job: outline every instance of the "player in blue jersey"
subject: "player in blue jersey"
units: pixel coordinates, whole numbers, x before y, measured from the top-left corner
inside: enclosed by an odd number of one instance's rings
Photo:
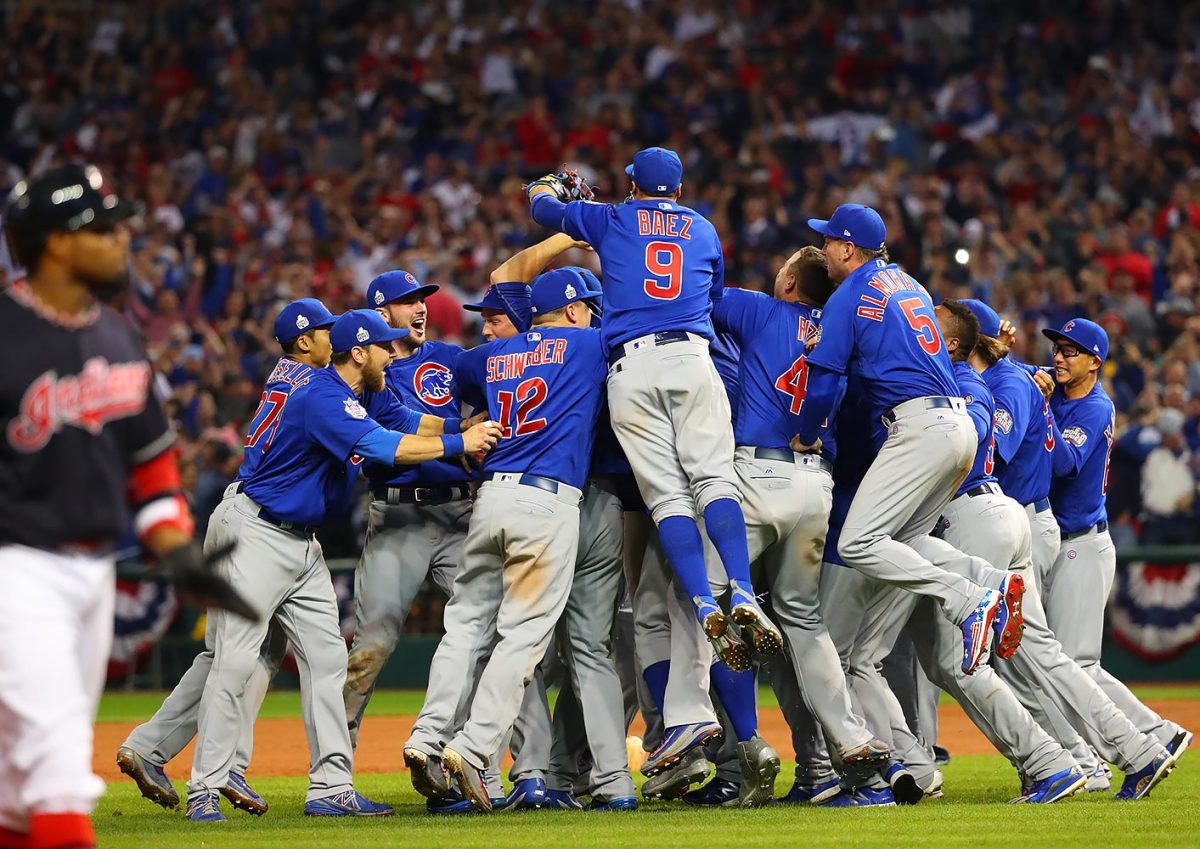
[[[378,675],[392,653],[406,617],[427,575],[448,596],[460,560],[471,508],[469,485],[472,476],[458,459],[440,458],[413,465],[369,464],[366,469],[371,489],[366,539],[355,577],[356,628],[349,656],[344,697],[352,744],[356,746],[362,719]],[[391,326],[409,331],[396,345],[396,356],[385,372],[387,386],[406,407],[433,416],[456,418],[461,416],[461,404],[454,387],[454,368],[462,347],[426,338],[426,298],[440,288],[434,284],[423,285],[408,271],[396,270],[377,275],[368,286],[366,300]]]
[[[1059,329],[1049,328],[1042,331],[1054,344],[1054,374],[1058,385],[1050,400],[1055,426],[1053,459],[1054,477],[1049,498],[1061,532],[1061,550],[1046,579],[1042,596],[1048,623],[1068,655],[1090,674],[1117,706],[1142,731],[1156,737],[1169,750],[1140,773],[1128,774],[1116,798],[1140,799],[1170,771],[1192,737],[1190,733],[1147,708],[1100,665],[1104,611],[1115,574],[1115,548],[1108,533],[1105,506],[1109,462],[1116,427],[1114,406],[1097,378],[1108,351],[1108,336],[1101,326],[1080,317],[1068,321]]]
[[[607,386],[612,425],[630,463],[642,496],[658,527],[660,544],[704,631],[719,651],[729,620],[711,594],[697,518],[703,514],[706,531],[720,557],[729,581],[731,616],[748,630],[759,651],[774,654],[782,649],[782,637],[757,604],[751,583],[745,529],[733,468],[733,444],[730,408],[708,350],[712,339],[711,306],[723,293],[724,265],[720,241],[711,223],[679,202],[683,167],[674,151],[651,147],[637,153],[627,171],[632,181],[630,201],[621,204],[561,203],[543,181],[530,187],[531,214],[537,222],[592,245],[603,267],[605,318],[601,332],[610,368]],[[702,714],[671,726],[664,736],[662,764],[718,733],[720,727]]]
[[[257,467],[288,396],[316,370],[327,366],[332,353],[328,333],[336,318],[317,299],[307,298],[292,302],[281,310],[274,322],[274,336],[283,354],[266,381],[260,402],[248,426],[241,465],[237,475],[214,512],[205,541],[206,551],[216,550],[228,542],[223,519],[240,489],[240,483],[248,479]],[[180,801],[165,772],[165,766],[195,737],[200,700],[213,663],[213,635],[209,619],[204,648],[151,719],[133,729],[118,751],[117,762],[122,771],[134,779],[145,798],[171,809]],[[231,735],[237,739],[235,759],[222,794],[236,807],[258,816],[267,811],[267,803],[246,783],[245,774],[251,757],[253,725],[271,679],[278,668],[285,644],[274,627],[263,645],[259,661],[241,699],[243,718],[239,725],[221,725],[211,730],[223,739]]]
[[[543,301],[529,331],[470,350],[458,359],[457,378],[464,402],[489,410],[503,426],[503,439],[485,461],[461,566],[445,616],[446,633],[435,655],[424,705],[405,748],[423,752],[431,775],[438,760],[459,791],[481,809],[493,809],[483,776],[516,718],[528,683],[544,653],[569,594],[579,538],[579,503],[587,472],[601,400],[605,365],[599,332],[576,324],[577,301],[557,307]],[[489,653],[478,680],[468,720],[451,740],[445,740],[454,723],[454,706],[467,697],[478,656]],[[624,799],[595,800],[624,807]]]
[[[240,542],[220,567],[279,622],[296,651],[301,670],[302,712],[310,744],[311,768],[304,814],[315,816],[389,815],[391,808],[365,800],[351,785],[352,753],[341,694],[346,671],[346,647],[340,632],[337,604],[315,531],[325,518],[330,498],[342,492],[352,454],[371,462],[405,464],[490,448],[499,436],[499,425],[485,421],[460,434],[461,421],[425,415],[403,407],[385,387],[384,369],[392,358],[392,345],[409,331],[390,328],[374,310],[356,310],[339,317],[331,329],[332,366],[316,371],[290,394],[275,425],[264,432],[264,456],[221,520],[222,532]],[[218,748],[211,730],[221,723],[236,727],[240,721],[239,697],[254,672],[267,624],[244,625],[227,616],[215,617],[213,670],[201,701],[198,734],[209,743],[196,753],[189,788],[188,817],[195,821],[220,821],[217,792],[225,787],[235,754],[232,742]]]
[[[825,307],[820,340],[808,359],[808,397],[800,415],[797,448],[806,451],[820,450],[819,426],[834,409],[841,374],[857,384],[865,396],[870,419],[886,428],[876,427],[872,444],[881,449],[857,494],[840,538],[839,551],[848,564],[884,582],[937,599],[944,614],[963,630],[963,670],[970,674],[986,656],[994,639],[1016,649],[1018,617],[1009,617],[1004,608],[1015,587],[997,593],[937,567],[919,555],[909,543],[931,532],[944,507],[970,469],[975,454],[976,434],[961,398],[927,291],[886,257],[886,228],[878,213],[866,206],[840,205],[830,220],[809,219],[809,226],[825,237],[824,250],[831,278],[840,284]],[[993,626],[1012,622],[1012,634]]]

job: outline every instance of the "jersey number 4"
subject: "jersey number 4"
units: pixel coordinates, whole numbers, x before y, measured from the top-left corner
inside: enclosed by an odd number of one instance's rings
[[[775,388],[790,398],[790,413],[794,415],[799,414],[806,396],[808,376],[808,368],[805,355],[801,355],[793,363],[790,368],[778,377],[774,384]]]
[[[911,328],[916,331],[919,344],[926,353],[932,356],[941,352],[943,345],[940,332],[932,317],[928,314],[931,310],[925,306],[921,298],[916,297],[902,299],[897,301]]]
[[[664,241],[652,241],[645,246],[645,264],[648,273],[653,276],[644,279],[644,290],[649,297],[662,300],[674,300],[680,295],[682,287],[683,255],[682,247],[678,244]]]
[[[253,417],[245,445],[248,449],[254,447],[265,435],[266,439],[263,445],[264,450],[269,446],[275,434],[283,408],[288,398],[288,394],[280,391],[263,392],[258,408]]]
[[[548,421],[544,418],[531,418],[534,411],[547,399],[548,389],[545,379],[534,377],[522,381],[513,392],[507,391],[499,391],[496,398],[500,408],[499,419],[503,427],[502,437],[522,436],[534,433],[544,428]]]

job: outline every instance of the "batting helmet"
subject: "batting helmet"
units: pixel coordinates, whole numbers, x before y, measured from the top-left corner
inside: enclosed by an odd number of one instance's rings
[[[110,226],[134,213],[133,205],[119,199],[105,182],[99,170],[92,165],[69,165],[53,169],[36,178],[19,182],[14,188],[5,204],[4,227],[14,256],[20,265],[31,270],[35,267],[44,249],[47,237],[53,232],[72,232],[87,228]]]

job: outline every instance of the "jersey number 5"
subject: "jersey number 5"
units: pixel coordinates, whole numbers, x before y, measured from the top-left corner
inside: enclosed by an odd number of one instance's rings
[[[500,409],[499,419],[503,427],[502,437],[522,436],[534,433],[544,428],[547,423],[546,418],[531,418],[532,413],[547,399],[548,389],[545,380],[539,377],[523,380],[516,388],[515,392],[503,391],[498,392],[497,399]]]
[[[919,344],[926,353],[932,356],[938,354],[942,349],[943,345],[939,329],[931,316],[927,314],[929,310],[918,296],[899,300],[897,303],[903,312],[911,328],[916,331]]]
[[[808,375],[808,368],[805,355],[801,355],[793,363],[789,369],[778,377],[774,384],[775,388],[790,398],[790,413],[794,415],[799,414],[806,396]]]
[[[653,298],[663,300],[672,300],[678,297],[682,288],[683,250],[679,244],[662,241],[652,241],[645,246],[645,261],[647,272],[654,276],[644,279],[644,289],[647,295]]]
[[[280,416],[288,397],[287,393],[279,391],[263,392],[260,404],[255,412],[244,447],[253,448],[265,435],[266,441],[263,446],[264,450],[270,445],[278,426]]]

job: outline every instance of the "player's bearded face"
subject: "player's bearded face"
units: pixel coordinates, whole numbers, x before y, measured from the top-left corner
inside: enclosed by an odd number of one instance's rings
[[[392,359],[392,351],[390,345],[374,344],[366,347],[367,358],[363,366],[363,375],[364,385],[367,390],[374,392],[382,392],[385,386],[384,370]]]
[[[124,225],[118,224],[108,228],[84,229],[71,234],[71,264],[73,273],[90,289],[98,295],[114,294],[128,287],[129,283],[128,262],[130,239],[129,231]]]

